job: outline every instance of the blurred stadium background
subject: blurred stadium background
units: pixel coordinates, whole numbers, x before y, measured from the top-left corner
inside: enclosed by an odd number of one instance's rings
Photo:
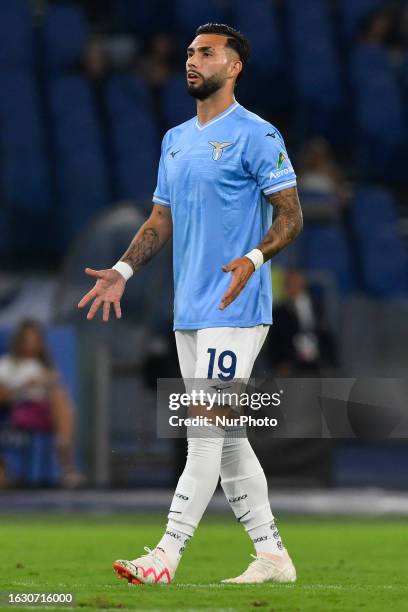
[[[406,377],[408,336],[408,189],[406,164],[408,149],[408,3],[404,0],[214,0],[198,3],[181,0],[85,0],[81,1],[1,0],[0,13],[0,351],[6,354],[10,337],[21,320],[28,317],[43,324],[50,350],[74,403],[77,423],[76,452],[78,466],[86,478],[87,490],[71,492],[54,491],[61,483],[54,432],[15,428],[6,402],[0,406],[1,507],[5,510],[42,508],[128,511],[166,509],[185,457],[184,441],[156,438],[155,378],[179,376],[172,332],[172,290],[171,249],[167,249],[129,283],[124,303],[124,319],[104,325],[99,321],[88,322],[75,305],[90,284],[83,267],[109,268],[123,252],[150,208],[163,132],[195,114],[194,101],[185,93],[184,52],[198,25],[210,21],[226,22],[242,30],[252,42],[252,59],[236,99],[275,124],[284,135],[297,174],[306,227],[298,242],[278,257],[273,270],[277,325],[256,366],[261,376]],[[406,440],[272,440],[260,435],[254,443],[269,478],[274,511],[408,513],[408,445]],[[297,294],[308,294],[315,312],[308,326],[293,318],[293,304]],[[226,511],[226,503],[216,495],[211,508]],[[42,495],[25,489],[42,488]]]

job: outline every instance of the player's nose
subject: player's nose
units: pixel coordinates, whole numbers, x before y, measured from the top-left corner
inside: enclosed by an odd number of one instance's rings
[[[196,63],[193,59],[189,59],[186,63],[186,69],[187,71],[196,69],[197,67]]]

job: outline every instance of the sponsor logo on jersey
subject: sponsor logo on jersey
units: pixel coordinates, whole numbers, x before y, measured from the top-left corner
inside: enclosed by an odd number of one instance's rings
[[[281,169],[283,164],[287,159],[286,155],[282,152],[280,152],[279,155],[277,167],[277,170],[279,170]]]
[[[270,173],[270,179],[276,179],[291,173],[293,171],[293,167],[286,153],[282,151],[279,154],[276,170]],[[283,166],[286,165],[286,167]]]
[[[234,144],[234,143],[229,142],[225,142],[209,141],[209,144],[213,147],[212,154],[212,158],[214,161],[218,161],[222,156],[224,149]]]
[[[170,152],[171,157],[172,155],[173,160],[174,158],[181,150],[178,150]]]

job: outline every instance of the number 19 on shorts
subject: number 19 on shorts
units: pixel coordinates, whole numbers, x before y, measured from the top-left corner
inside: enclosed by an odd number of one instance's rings
[[[233,379],[235,375],[237,363],[237,356],[232,350],[225,350],[217,355],[217,350],[214,348],[208,348],[207,353],[209,353],[208,379],[212,379],[214,376],[214,368],[216,363],[218,370],[218,378],[223,381],[228,381]]]

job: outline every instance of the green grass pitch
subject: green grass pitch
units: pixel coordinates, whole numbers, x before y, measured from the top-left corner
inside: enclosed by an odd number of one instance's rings
[[[167,586],[130,586],[116,578],[111,568],[112,561],[118,558],[134,558],[146,545],[153,547],[159,539],[164,523],[164,516],[117,515],[111,516],[86,516],[45,515],[26,517],[0,517],[0,589],[4,601],[5,592],[73,592],[78,610],[220,610],[227,611],[259,609],[267,611],[349,611],[386,612],[408,610],[407,562],[408,532],[406,520],[311,518],[283,518],[279,522],[280,531],[297,568],[299,581],[293,585],[222,585],[219,580],[239,574],[250,561],[251,545],[243,529],[229,516],[205,518],[185,553],[174,584]]]

